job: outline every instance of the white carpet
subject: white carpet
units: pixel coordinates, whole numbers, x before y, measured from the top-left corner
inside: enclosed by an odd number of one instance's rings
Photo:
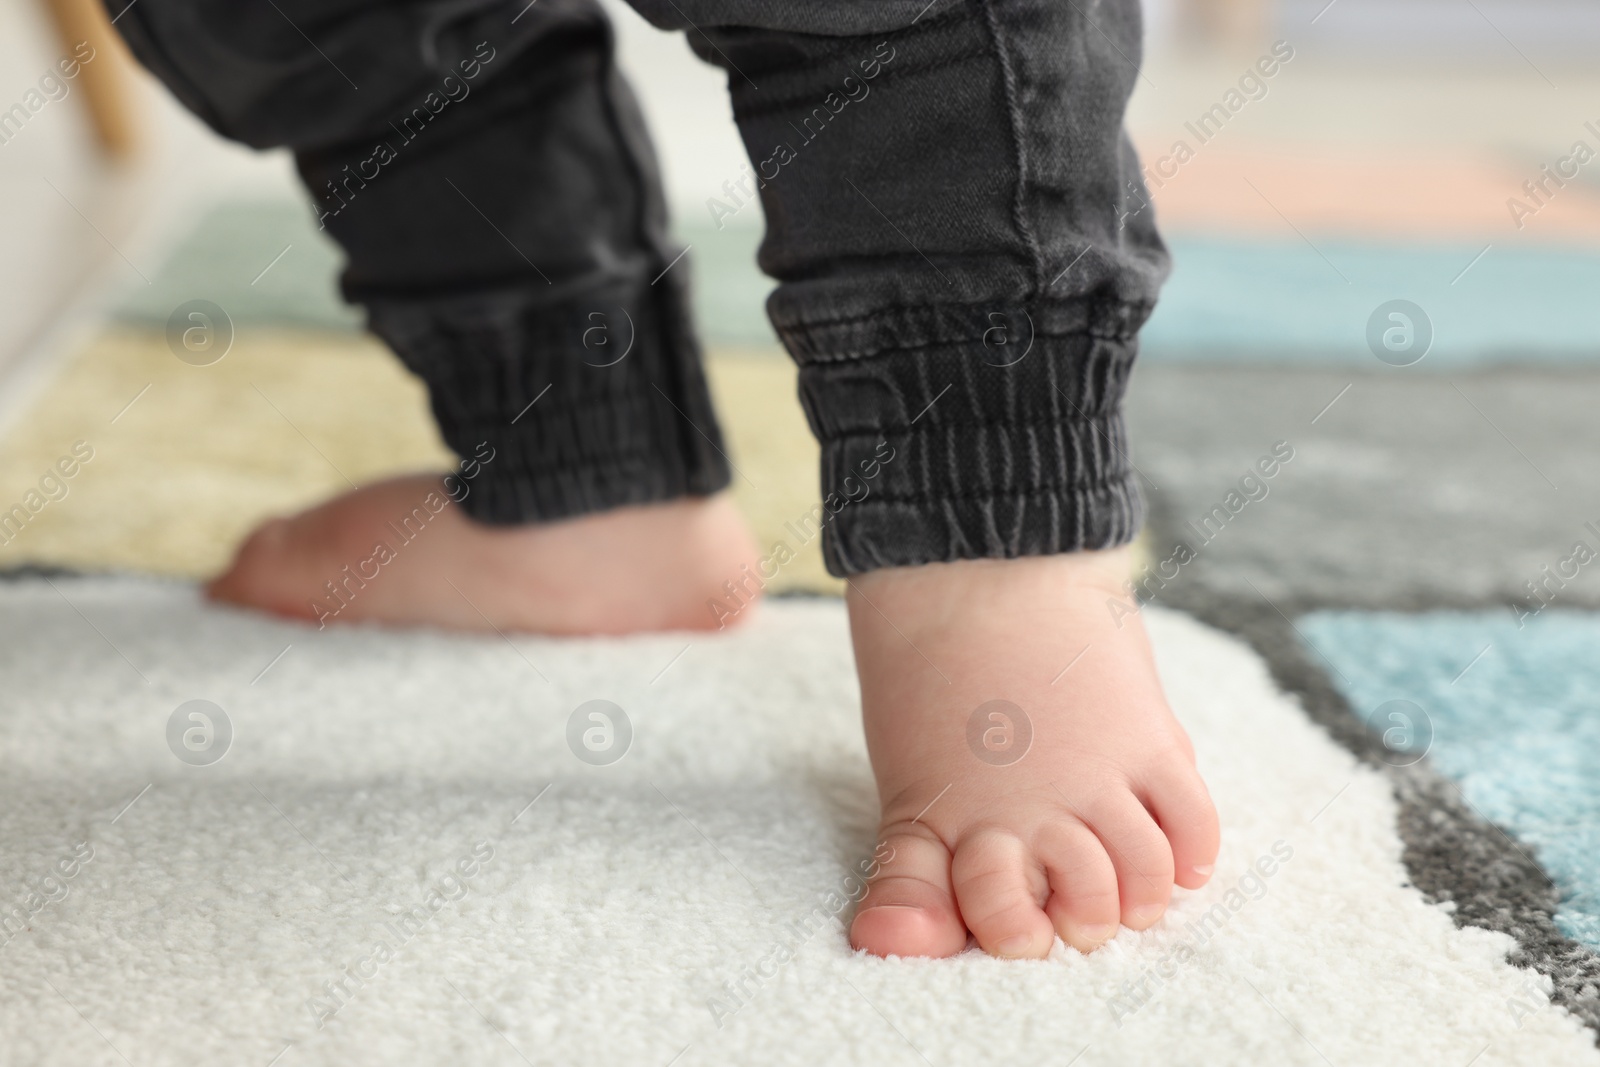
[[[1050,961],[1005,964],[972,952],[954,961],[884,961],[852,955],[839,922],[818,923],[851,888],[850,869],[871,853],[874,799],[861,739],[842,607],[834,602],[771,603],[754,627],[723,637],[563,641],[304,628],[202,607],[189,587],[100,580],[0,585],[0,907],[0,1064],[647,1064],[1203,1064],[1600,1064],[1591,1035],[1544,999],[1538,977],[1505,964],[1506,937],[1456,927],[1405,884],[1390,792],[1278,695],[1252,652],[1182,616],[1149,612],[1172,701],[1191,730],[1225,823],[1224,848],[1212,886],[1180,897],[1163,925],[1085,958],[1060,946]],[[590,699],[614,700],[632,718],[632,750],[609,767],[581,763],[566,744],[568,714]],[[194,698],[221,705],[235,730],[229,752],[210,767],[180,763],[165,740],[172,710]],[[1268,878],[1247,871],[1275,848],[1282,862]]]

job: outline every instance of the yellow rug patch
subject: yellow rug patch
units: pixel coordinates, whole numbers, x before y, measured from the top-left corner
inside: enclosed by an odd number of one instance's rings
[[[120,327],[106,332],[77,354],[0,440],[0,569],[33,564],[90,572],[119,571],[198,579],[220,572],[240,540],[265,517],[291,513],[347,490],[397,473],[450,468],[456,462],[438,437],[421,384],[378,341],[363,335],[260,328],[241,329],[229,354],[212,366],[196,367],[175,358],[158,332]],[[840,593],[843,584],[825,572],[818,538],[803,544],[794,533],[818,502],[818,451],[797,400],[794,365],[777,353],[726,350],[710,354],[708,372],[734,465],[733,493],[765,551],[781,540],[798,552],[769,585],[768,592]]]
[[[0,537],[0,567],[40,564],[84,571],[131,571],[186,578],[208,577],[226,565],[238,541],[264,517],[296,511],[348,489],[397,473],[451,467],[455,461],[437,435],[422,386],[378,341],[359,335],[252,328],[240,331],[230,352],[216,364],[199,368],[177,360],[157,332],[117,328],[102,335],[72,359],[0,441]],[[786,357],[722,351],[709,359],[709,376],[737,469],[732,489],[764,545],[796,539],[783,526],[808,513],[817,499],[817,452],[795,395],[795,370]],[[837,592],[841,584],[827,575],[815,540],[771,582],[771,591]]]

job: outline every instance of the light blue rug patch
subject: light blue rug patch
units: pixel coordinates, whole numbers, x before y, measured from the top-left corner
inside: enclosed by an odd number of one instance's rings
[[[1366,340],[1369,321],[1379,306],[1397,299],[1410,301],[1423,311],[1412,335],[1432,334],[1416,371],[1497,362],[1600,361],[1600,255],[1592,251],[1515,243],[1430,245],[1342,242],[1314,234],[1315,248],[1300,239],[1243,241],[1169,234],[1175,269],[1142,336],[1142,358],[1150,362],[1254,362],[1373,366],[1378,363]],[[341,330],[360,330],[365,316],[342,301],[337,284],[344,257],[301,200],[225,200],[204,214],[147,285],[129,293],[118,311],[121,319],[161,327],[179,304],[203,297],[223,307],[234,321]],[[758,217],[720,228],[681,219],[674,238],[691,249],[686,257],[697,324],[707,344],[778,351],[777,340],[765,316],[765,300],[775,284],[755,265],[763,230]]]
[[[1600,361],[1600,254],[1588,250],[1525,244],[1426,244],[1336,241],[1316,234],[1315,248],[1294,237],[1281,241],[1235,241],[1181,234],[1168,236],[1175,268],[1142,335],[1142,358],[1149,362],[1261,362],[1381,367],[1368,339],[1369,324],[1381,306],[1400,299],[1420,307],[1423,318],[1408,324],[1379,313],[1379,339],[1396,326],[1412,332],[1404,340],[1420,347],[1388,356],[1411,372],[1500,363]],[[764,302],[773,285],[754,265],[762,230],[742,223],[719,231],[709,226],[684,228],[678,237],[693,247],[696,312],[710,342],[777,344],[764,316]]]
[[[1367,339],[1368,322],[1380,306],[1397,299],[1420,306],[1433,340],[1415,370],[1531,360],[1563,362],[1600,360],[1600,304],[1592,296],[1600,287],[1600,253],[1579,249],[1500,242],[1484,252],[1485,244],[1396,244],[1340,242],[1314,234],[1315,247],[1292,236],[1282,242],[1248,242],[1180,236],[1170,240],[1174,271],[1142,336],[1144,359],[1161,362],[1230,360],[1379,366]],[[1396,324],[1383,314],[1385,329]]]
[[[1431,727],[1430,763],[1460,786],[1464,798],[1483,816],[1507,830],[1537,858],[1562,895],[1556,922],[1566,935],[1600,950],[1600,616],[1549,609],[1519,626],[1510,609],[1478,613],[1398,613],[1318,612],[1299,619],[1300,630],[1358,715],[1377,731],[1394,730],[1395,747],[1423,747]],[[1392,700],[1409,700],[1422,709],[1422,719],[1409,725],[1381,711],[1375,728],[1370,720]]]

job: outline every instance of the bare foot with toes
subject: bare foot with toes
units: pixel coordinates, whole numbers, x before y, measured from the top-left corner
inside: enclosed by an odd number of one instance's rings
[[[879,839],[893,848],[862,901],[851,929],[851,945],[878,955],[945,957],[964,950],[970,933],[984,950],[996,956],[1038,958],[1048,954],[1057,935],[1079,951],[1091,951],[1116,934],[1119,924],[1142,930],[1160,920],[1175,885],[1198,889],[1210,876],[1220,842],[1218,821],[1188,739],[1165,700],[1140,617],[1112,620],[1107,597],[1122,598],[1131,558],[1124,549],[1002,561],[971,561],[878,571],[853,578],[847,597],[861,685],[867,741],[883,807]]]
[[[1166,704],[1140,618],[1114,619],[1105,602],[1122,598],[1130,555],[1120,550],[1000,561],[973,561],[876,571],[853,579],[846,595],[861,685],[867,741],[883,808],[879,840],[894,850],[875,876],[850,929],[852,945],[879,955],[948,956],[964,950],[970,934],[986,952],[1005,957],[1043,957],[1056,937],[1089,952],[1125,926],[1143,930],[1161,918],[1175,884],[1196,889],[1208,880],[1218,847],[1218,822],[1186,736]],[[727,494],[619,509],[548,524],[496,527],[470,520],[435,476],[418,474],[360,489],[288,519],[270,520],[255,531],[207,591],[213,598],[324,623],[359,621],[574,634],[715,628],[718,619],[706,607],[758,557],[754,541]]]
[[[267,521],[243,543],[229,569],[206,588],[211,598],[323,623],[365,621],[471,630],[499,629],[559,634],[615,634],[655,630],[716,628],[717,620],[706,601],[726,596],[724,585],[759,557],[746,523],[726,494],[625,507],[544,524],[493,527],[473,521],[446,493],[438,476],[415,474],[356,490],[295,516]]]

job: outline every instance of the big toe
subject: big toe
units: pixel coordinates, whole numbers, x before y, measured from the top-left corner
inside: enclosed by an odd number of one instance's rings
[[[929,829],[915,824],[884,829],[879,853],[886,852],[851,925],[850,935],[852,947],[880,956],[925,957],[949,957],[962,951],[967,945],[967,932],[956,907],[951,882],[951,853]]]

